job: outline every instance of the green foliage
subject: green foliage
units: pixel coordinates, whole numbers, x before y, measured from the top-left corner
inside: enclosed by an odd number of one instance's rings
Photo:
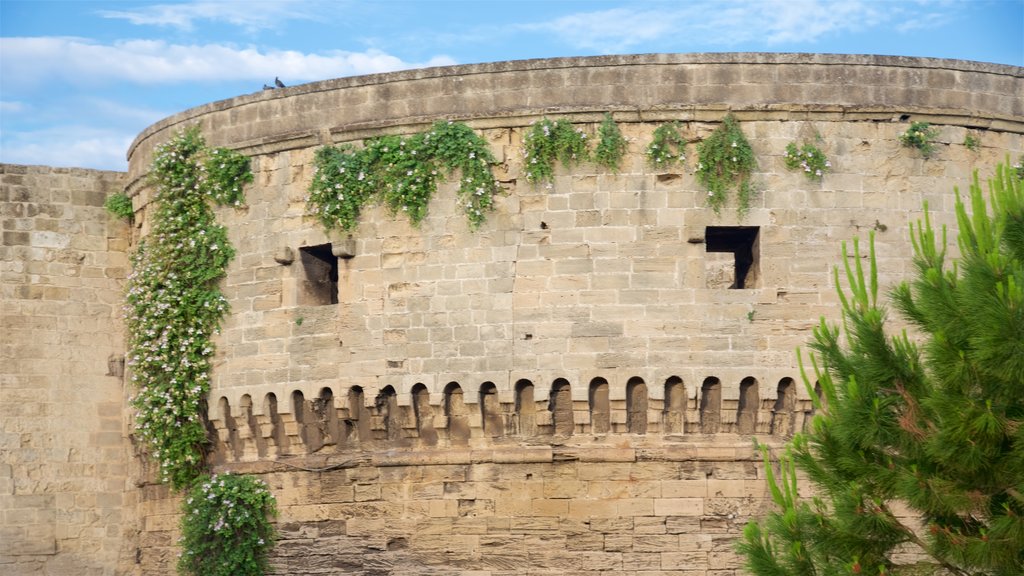
[[[823,321],[814,333],[812,364],[823,394],[810,430],[794,438],[780,462],[781,474],[768,480],[778,510],[747,527],[740,549],[754,575],[908,574],[910,570],[893,563],[902,543],[917,546],[930,558],[933,572],[963,576],[1006,576],[1024,574],[1024,183],[1000,165],[988,186],[988,207],[976,174],[966,203],[957,198],[959,261],[947,267],[945,230],[935,231],[928,216],[911,228],[916,276],[892,290],[893,305],[921,336],[912,342],[905,331],[896,337],[885,334],[886,311],[877,299],[878,285],[873,239],[865,271],[856,240],[851,255],[842,250],[848,289],[839,291],[843,317],[842,330]],[[806,474],[818,497],[808,501],[797,498],[795,468]],[[897,502],[918,516],[909,520],[893,511]]]
[[[727,201],[729,191],[735,189],[737,194],[737,211],[741,217],[747,213],[754,193],[751,181],[751,174],[757,166],[752,149],[732,114],[728,114],[723,120],[722,124],[706,139],[697,145],[698,158],[697,179],[708,191],[708,204],[718,215]]]
[[[975,152],[980,149],[980,139],[976,137],[971,134],[966,134],[964,139],[963,144],[969,151]]]
[[[178,573],[191,576],[260,576],[267,571],[267,556],[274,543],[275,533],[270,521],[276,514],[276,502],[263,482],[250,476],[223,474],[200,479],[188,493],[182,507],[181,542],[183,550],[178,563]]]
[[[134,216],[134,212],[131,199],[124,193],[114,193],[106,198],[104,205],[105,209],[111,214],[118,218],[131,220]]]
[[[391,135],[366,139],[362,148],[326,146],[316,151],[314,177],[309,189],[309,205],[326,229],[340,228],[348,231],[356,227],[362,207],[371,201],[382,201],[393,213],[404,212],[415,226],[427,216],[429,200],[436,191],[438,179],[452,176],[456,171],[460,172],[458,202],[473,229],[477,228],[486,219],[486,212],[493,208],[493,196],[499,190],[490,167],[496,162],[485,141],[463,123],[438,121],[427,132],[406,136]]]
[[[611,114],[607,112],[598,130],[598,143],[594,152],[594,161],[598,164],[618,173],[622,159],[627,151],[627,143]]]
[[[802,170],[805,176],[809,179],[814,180],[814,179],[821,180],[823,176],[831,167],[831,163],[819,148],[809,143],[804,143],[800,149],[794,141],[787,145],[784,156],[787,169],[792,170]]]
[[[532,183],[552,179],[555,159],[559,160],[567,167],[587,161],[590,155],[585,133],[580,129],[574,129],[571,123],[566,120],[551,121],[546,118],[532,124],[524,136],[524,158],[527,180]]]
[[[649,165],[655,168],[669,168],[685,161],[685,147],[686,141],[680,133],[678,122],[664,123],[655,129],[652,141],[646,150],[646,154]]]
[[[156,150],[150,179],[156,189],[153,201],[152,231],[140,244],[132,258],[133,268],[126,287],[126,313],[132,381],[139,390],[134,398],[136,432],[160,465],[161,478],[179,489],[188,486],[203,472],[205,449],[208,442],[203,421],[213,347],[211,339],[229,305],[216,286],[234,255],[224,227],[217,224],[209,202],[241,203],[243,184],[252,180],[248,158],[227,149],[208,149],[196,126],[178,134]]]
[[[899,141],[903,146],[915,148],[919,150],[924,158],[929,158],[934,151],[934,145],[932,141],[939,136],[939,129],[931,127],[929,123],[925,122],[913,122],[906,132],[899,136]]]

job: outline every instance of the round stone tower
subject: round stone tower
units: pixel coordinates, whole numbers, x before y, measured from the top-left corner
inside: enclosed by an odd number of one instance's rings
[[[198,123],[208,143],[249,154],[255,175],[243,208],[217,209],[238,252],[222,285],[232,307],[218,340],[208,418],[216,439],[215,470],[261,473],[279,501],[281,537],[272,561],[280,574],[555,574],[738,575],[733,542],[746,522],[770,504],[753,440],[779,447],[815,411],[795,358],[821,317],[838,320],[832,267],[841,264],[840,242],[874,233],[883,287],[908,276],[911,250],[907,229],[928,203],[933,220],[955,227],[953,188],[1024,152],[1024,75],[1020,68],[960,61],[889,57],[780,54],[663,54],[507,62],[426,69],[325,81],[246,95],[181,112],[146,129],[130,148],[129,193],[136,197],[138,236],[148,232],[146,176],[154,148],[181,129]],[[442,183],[419,227],[381,207],[366,208],[352,232],[327,234],[306,205],[316,152],[321,146],[359,142],[371,136],[420,133],[439,120],[463,121],[490,144],[501,192],[485,222],[473,231],[456,205],[457,180]],[[618,172],[591,163],[557,168],[551,182],[529,183],[525,176],[523,136],[534,121],[565,120],[592,138],[609,112],[629,143]],[[731,112],[756,155],[755,198],[743,217],[731,205],[716,214],[696,178],[697,147]],[[140,572],[163,575],[173,564],[177,501],[161,484],[141,488]],[[677,121],[688,157],[680,168],[653,168],[645,156],[655,128]],[[785,168],[786,145],[813,140],[832,165],[820,180]],[[939,131],[929,159],[899,141],[912,122],[928,122]]]

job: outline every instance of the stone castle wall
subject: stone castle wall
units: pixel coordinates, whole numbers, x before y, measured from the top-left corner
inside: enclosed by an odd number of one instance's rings
[[[838,318],[831,267],[841,261],[839,242],[875,231],[883,286],[905,277],[910,269],[907,227],[927,200],[937,222],[953,225],[953,187],[1024,149],[1020,69],[971,63],[895,58],[740,55],[693,56],[663,55],[517,62],[423,70],[316,83],[214,103],[167,119],[141,134],[131,150],[131,187],[144,222],[149,191],[138,185],[153,146],[181,127],[198,122],[211,144],[229,145],[253,156],[256,179],[244,208],[219,210],[238,252],[224,285],[232,308],[219,341],[209,417],[218,439],[217,470],[262,473],[280,499],[282,539],[274,558],[279,573],[430,574],[558,574],[733,575],[740,566],[732,546],[746,521],[769,505],[753,437],[778,447],[813,411],[793,354],[822,316]],[[504,194],[480,230],[472,233],[455,205],[455,184],[442,185],[419,229],[381,208],[366,210],[353,234],[328,236],[305,211],[315,149],[379,134],[413,134],[439,119],[464,120],[491,144]],[[522,170],[522,137],[530,123],[543,117],[570,120],[593,137],[603,112],[611,111],[630,143],[627,159],[617,175],[591,165],[559,170],[550,185],[529,185]],[[743,221],[729,207],[718,217],[704,205],[706,194],[694,180],[695,142],[707,136],[728,110],[736,115],[756,154],[758,199]],[[163,487],[144,489],[143,573],[159,573],[172,556],[177,503]],[[686,169],[653,170],[642,155],[656,126],[679,120],[690,143]],[[782,155],[787,142],[818,137],[834,168],[820,183],[785,169]],[[736,280],[735,255],[715,252],[724,234],[747,234],[755,227],[753,266],[742,289],[728,289]],[[929,161],[897,142],[911,121],[929,121],[940,128],[939,152]],[[962,145],[968,133],[982,141],[977,151]]]
[[[720,54],[577,58],[448,67],[334,80],[253,94],[185,111],[148,128],[131,147],[127,189],[137,207],[133,241],[147,233],[150,190],[144,184],[153,149],[182,127],[199,123],[208,142],[251,155],[256,181],[246,189],[247,206],[217,210],[238,253],[222,286],[232,305],[217,346],[209,415],[215,470],[260,473],[279,500],[281,539],[272,559],[279,574],[613,574],[695,576],[740,574],[733,544],[746,521],[769,506],[754,438],[778,448],[814,411],[797,369],[794,349],[806,343],[819,317],[838,318],[831,267],[841,262],[839,242],[874,231],[883,287],[905,278],[910,269],[907,227],[927,200],[934,221],[955,226],[953,188],[1024,150],[1024,75],[1019,68],[957,61],[857,56]],[[441,184],[419,229],[379,207],[365,210],[353,234],[328,236],[305,211],[314,151],[323,144],[356,143],[370,135],[415,133],[442,119],[465,121],[491,144],[503,193],[480,231],[471,232],[455,202],[455,184]],[[629,142],[629,154],[617,175],[589,164],[557,171],[551,185],[528,185],[522,169],[522,137],[530,123],[543,117],[569,120],[593,137],[604,112],[611,111]],[[743,221],[728,206],[719,217],[705,206],[705,193],[694,179],[696,141],[708,136],[728,110],[734,112],[756,155],[758,197]],[[173,572],[179,501],[165,486],[141,482],[124,493],[125,526],[139,527],[123,539],[132,557],[119,570],[142,575]],[[689,142],[685,169],[652,170],[642,156],[656,126],[678,120]],[[816,138],[834,167],[820,183],[785,169],[782,154],[789,141]],[[931,121],[940,131],[936,155],[927,161],[897,141],[911,121]],[[742,242],[756,261],[738,289],[734,253]],[[968,133],[981,142],[977,151],[963,146]]]
[[[0,247],[0,440],[0,572],[10,575],[35,574],[114,575],[126,541],[129,505],[134,493],[129,490],[129,449],[126,443],[124,391],[122,385],[124,342],[120,308],[122,284],[127,272],[128,227],[108,215],[102,206],[107,195],[124,189],[124,173],[0,164],[0,205],[3,238]]]

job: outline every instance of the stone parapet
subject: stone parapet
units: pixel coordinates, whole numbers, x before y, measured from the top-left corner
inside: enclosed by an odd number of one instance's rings
[[[809,120],[825,118],[883,120],[909,113],[967,126],[1018,132],[1024,131],[1024,72],[1020,67],[940,59],[851,55],[727,53],[723,54],[659,54],[530,60],[432,68],[321,81],[273,91],[262,91],[193,108],[156,123],[138,136],[128,151],[132,183],[147,171],[153,146],[183,126],[199,123],[213,144],[229,146],[251,152],[287,150],[356,139],[380,129],[409,130],[441,118],[469,121],[474,127],[520,126],[543,114],[575,114],[585,121],[606,111],[630,113],[640,120],[658,121],[663,119],[716,120],[728,109],[742,119]]]

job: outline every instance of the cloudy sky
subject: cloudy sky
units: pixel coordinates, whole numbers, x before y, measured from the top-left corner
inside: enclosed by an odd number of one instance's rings
[[[125,170],[127,146],[142,129],[161,118],[204,103],[257,91],[278,76],[289,85],[338,77],[418,67],[546,57],[659,52],[806,52],[883,54],[962,59],[1024,66],[1024,0],[892,0],[494,1],[196,0],[183,2],[0,0],[0,162]]]

